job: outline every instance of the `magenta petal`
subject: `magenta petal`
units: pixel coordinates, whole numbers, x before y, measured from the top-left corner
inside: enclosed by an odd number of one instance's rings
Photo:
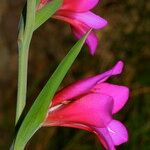
[[[94,87],[92,91],[100,93],[106,94],[112,97],[114,101],[113,113],[115,113],[119,111],[126,103],[128,99],[129,95],[129,90],[128,88],[124,86],[120,86],[107,83],[101,83],[99,84],[98,84]]]
[[[94,29],[99,29],[105,27],[107,25],[107,21],[100,17],[101,16],[96,15],[93,13],[89,11],[88,12],[82,13],[77,13],[71,14],[73,18],[77,19],[77,20],[82,22],[88,26]]]
[[[93,132],[91,128],[89,128],[91,127],[83,124],[71,122],[65,122],[67,121],[63,122],[59,123],[61,122],[49,122],[46,120],[42,126],[46,126],[44,127],[49,126],[54,126],[67,127],[79,129],[91,132]]]
[[[90,11],[85,12],[81,13],[74,12],[70,11],[65,11],[66,10],[62,11],[58,11],[56,14],[56,16],[61,16],[66,17],[72,19],[74,19],[86,25],[91,28],[95,29],[99,29],[105,27],[107,25],[107,21],[99,16],[97,15],[96,15]],[[75,20],[71,21],[74,22],[74,21]],[[78,26],[79,25],[75,26],[78,27]]]
[[[90,27],[89,27],[83,23],[75,19],[71,18],[61,15],[61,12],[58,12],[57,14],[52,17],[56,19],[62,20],[70,24],[71,26],[72,31],[76,38],[79,39],[90,30]],[[98,39],[94,32],[91,32],[88,37],[86,41],[87,44],[89,48],[91,54],[94,54],[98,44]]]
[[[91,54],[94,55],[95,52],[98,45],[98,39],[95,33],[93,32],[91,32],[88,37],[86,41],[87,45],[89,48]],[[81,26],[81,28],[76,28],[72,26],[71,29],[72,27],[72,31],[76,38],[79,39],[87,32],[89,31],[89,28],[84,25],[85,26]]]
[[[100,83],[106,80],[110,77],[114,75],[120,74],[122,72],[123,66],[123,62],[121,61],[119,61],[113,68],[103,73],[96,76],[87,78],[82,80],[79,80],[79,81],[72,84],[71,84],[60,91],[55,95],[52,101],[52,106],[54,106],[64,102],[64,101],[71,100],[76,97],[84,94],[88,92],[98,83]]]
[[[99,1],[100,0],[64,0],[64,3],[61,9],[66,10],[68,10],[78,12],[84,12],[89,10],[96,6]]]
[[[112,98],[106,95],[100,94],[89,94],[87,95],[86,95],[69,103],[70,104],[65,104],[61,107],[57,109],[49,108],[49,113],[46,120],[44,124],[45,124],[49,125],[54,123],[59,125],[70,122],[73,123],[77,123],[89,126],[104,127],[112,120],[112,114],[113,102]]]
[[[98,29],[103,27],[106,26],[107,22],[107,21],[96,15],[89,11],[87,12],[82,13],[78,13],[67,11],[58,11],[54,16],[54,18],[65,21],[66,22],[70,24],[71,26],[72,31],[76,38],[79,39],[85,34],[92,28]],[[95,52],[98,45],[98,39],[95,33],[93,32],[91,32],[88,37],[86,41],[86,43],[88,46],[91,54],[93,55]]]
[[[106,128],[95,128],[95,132],[101,142],[107,150],[115,150],[115,145],[119,145],[124,143],[128,141],[128,134],[127,130],[124,125],[120,122],[116,120],[112,120],[108,125]]]
[[[112,120],[107,127],[107,128],[112,139],[115,145],[119,145],[128,141],[128,132],[125,126],[120,122],[116,120]]]
[[[94,128],[95,132],[95,133],[98,137],[99,140],[105,148],[107,150],[116,150],[115,147],[114,143],[110,135],[108,130],[106,129],[108,128]]]

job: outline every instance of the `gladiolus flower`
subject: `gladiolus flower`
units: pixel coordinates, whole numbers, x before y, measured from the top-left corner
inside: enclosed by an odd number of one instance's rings
[[[93,29],[100,29],[106,26],[107,25],[107,21],[100,17],[101,16],[96,15],[90,11],[93,8],[98,4],[99,0],[64,0],[62,7],[53,15],[53,18],[61,20],[66,22],[70,24],[71,28],[72,31],[76,38],[80,39],[84,34],[92,28]],[[91,32],[86,41],[87,44],[90,50],[90,52],[92,55],[94,54],[98,44],[98,39],[95,33],[93,32]],[[52,0],[40,0],[40,4],[38,6],[38,10],[40,9],[49,2]]]
[[[127,130],[124,125],[120,122],[112,118],[113,115],[123,108],[128,99],[129,91],[127,87],[118,85],[114,85],[106,82],[109,77],[116,75],[121,74],[123,67],[123,62],[119,61],[113,68],[103,73],[96,76],[81,80],[70,85],[59,91],[54,97],[48,111],[47,115],[43,124],[43,126],[63,126],[77,128],[89,131],[95,133],[100,141],[107,150],[115,150],[115,146],[123,143],[128,140],[128,134]]]

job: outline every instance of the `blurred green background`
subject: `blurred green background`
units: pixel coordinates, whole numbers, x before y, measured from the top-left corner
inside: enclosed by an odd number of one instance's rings
[[[150,21],[148,20],[150,15],[150,1],[138,0],[128,0],[124,1],[114,0],[103,0],[93,11],[100,15],[109,21],[109,26],[102,30],[97,31],[100,41],[95,57],[91,57],[88,52],[86,46],[82,51],[64,80],[60,88],[78,79],[96,74],[105,70],[112,66],[118,59],[124,60],[126,65],[124,73],[119,77],[114,78],[110,80],[113,83],[126,85],[130,87],[131,91],[130,98],[126,107],[115,116],[114,117],[119,119],[126,124],[129,131],[129,142],[119,147],[118,149],[125,150],[149,150],[150,148],[150,49],[150,36],[149,38],[150,30]],[[0,0],[0,150],[8,150],[13,137],[15,113],[16,96],[17,80],[17,27],[21,10],[24,4],[23,0]],[[69,26],[59,21],[54,20],[50,20],[35,32],[32,42],[30,50],[28,81],[28,109],[39,92],[47,80],[58,64],[75,42],[76,41],[71,34]],[[101,146],[95,136],[89,133],[75,129],[54,127],[49,128],[45,128],[38,131],[29,143],[26,149],[29,150],[86,150],[100,150]]]

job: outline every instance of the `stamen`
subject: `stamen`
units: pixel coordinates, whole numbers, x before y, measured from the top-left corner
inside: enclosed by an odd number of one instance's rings
[[[57,109],[58,109],[64,104],[60,104],[58,105],[57,105],[53,107],[51,107],[48,112],[49,113],[50,113],[56,110]]]
[[[114,133],[115,135],[115,130],[114,132],[111,128],[107,128],[109,132]]]
[[[65,101],[61,103],[66,105],[72,102],[68,100]]]

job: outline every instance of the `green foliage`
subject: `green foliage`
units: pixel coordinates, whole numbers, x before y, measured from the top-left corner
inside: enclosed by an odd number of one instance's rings
[[[38,11],[37,10],[35,21],[35,25],[34,30],[35,30],[40,26],[46,21],[59,9],[63,2],[63,0],[53,0],[53,1],[49,3],[41,9]]]
[[[65,76],[75,59],[79,53],[89,33],[88,33],[74,45],[70,51],[63,60],[58,67],[46,84],[35,101],[27,115],[24,120],[18,132],[14,146],[14,149],[17,150],[23,150],[26,144],[36,131],[42,126],[42,122],[44,121],[48,108],[53,97],[55,93],[61,82]]]

